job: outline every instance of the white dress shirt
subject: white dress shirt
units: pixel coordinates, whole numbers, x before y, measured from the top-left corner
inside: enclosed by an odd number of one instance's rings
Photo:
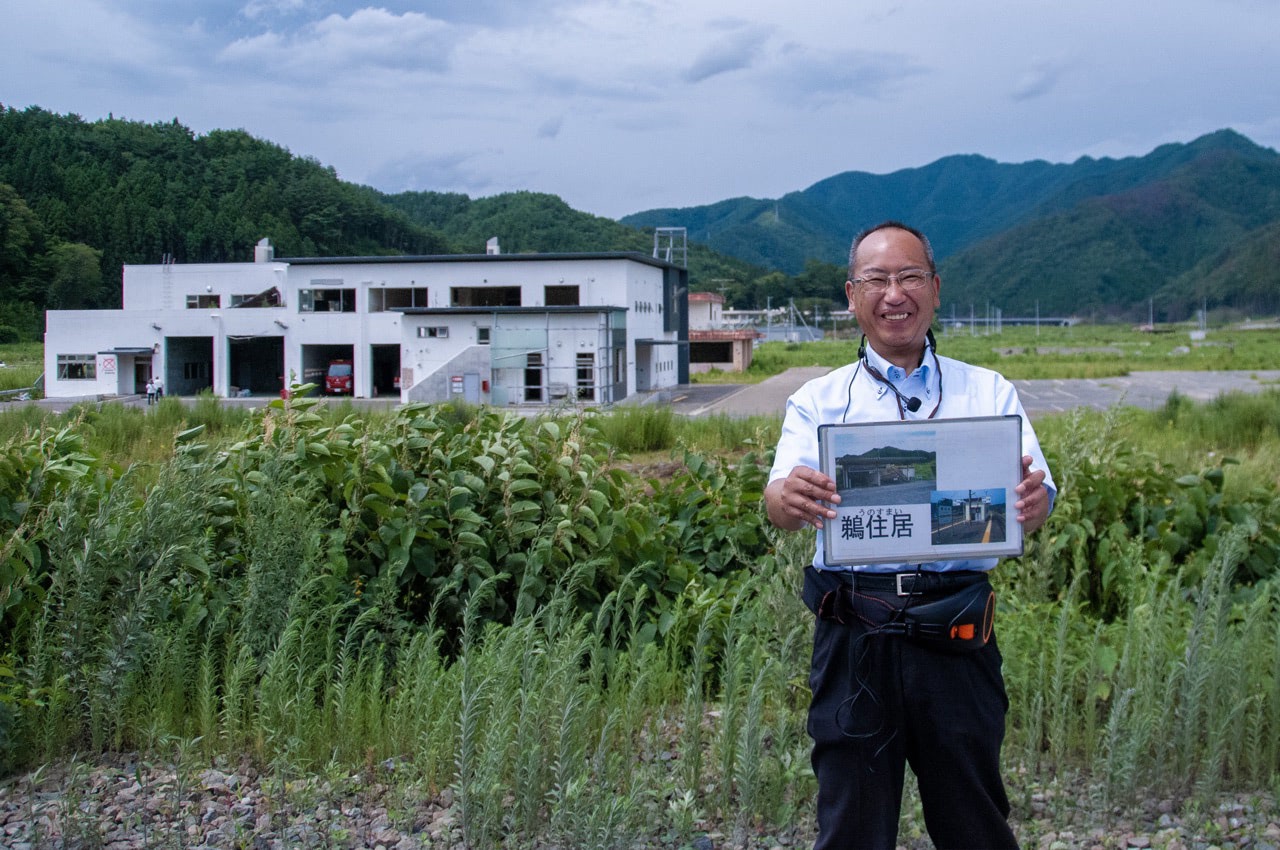
[[[1013,385],[998,372],[928,352],[922,365],[909,374],[884,359],[867,344],[866,361],[897,388],[904,398],[918,397],[922,404],[912,413],[887,386],[874,378],[860,360],[806,383],[789,398],[769,482],[785,477],[798,465],[820,470],[818,426],[824,424],[894,421],[900,419],[947,419],[1016,414],[1022,417],[1022,454],[1033,457],[1032,470],[1044,470],[1051,511],[1056,489],[1037,438]],[[823,531],[818,529],[813,564],[816,568],[843,571],[890,572],[914,571],[915,563],[879,563],[855,566],[825,565]],[[930,562],[920,567],[928,571],[991,570],[999,559],[987,558]]]

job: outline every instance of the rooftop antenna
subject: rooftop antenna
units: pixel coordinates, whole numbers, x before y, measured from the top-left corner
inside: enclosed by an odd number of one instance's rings
[[[687,268],[687,229],[683,227],[655,227],[653,257],[658,259]]]

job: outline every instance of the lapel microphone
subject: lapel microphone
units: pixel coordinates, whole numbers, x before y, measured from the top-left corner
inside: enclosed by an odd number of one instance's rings
[[[863,334],[858,351],[858,356],[868,373],[877,381],[889,389],[896,397],[899,403],[908,411],[913,413],[919,410],[922,405],[921,399],[917,397],[906,397],[870,363],[866,356],[866,338]],[[931,330],[927,334],[927,341],[931,348],[935,346]]]

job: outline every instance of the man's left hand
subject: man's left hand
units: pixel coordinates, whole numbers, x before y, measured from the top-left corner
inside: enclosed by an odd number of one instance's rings
[[[1042,469],[1032,472],[1030,468],[1033,461],[1032,456],[1022,456],[1023,473],[1021,482],[1015,489],[1018,499],[1013,507],[1018,511],[1016,519],[1022,524],[1024,533],[1031,533],[1040,527],[1047,518],[1050,504],[1048,492],[1044,485],[1045,473]]]

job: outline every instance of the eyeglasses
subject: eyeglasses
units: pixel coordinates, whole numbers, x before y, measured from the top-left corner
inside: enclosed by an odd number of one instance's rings
[[[933,274],[921,269],[907,269],[896,274],[884,275],[872,275],[865,277],[852,279],[853,284],[862,284],[869,293],[881,293],[887,290],[893,280],[905,291],[915,290],[923,287],[933,280]]]

